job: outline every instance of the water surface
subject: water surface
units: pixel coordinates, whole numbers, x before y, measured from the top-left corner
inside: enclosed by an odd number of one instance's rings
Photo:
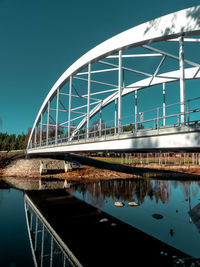
[[[200,258],[200,252],[199,248],[200,240],[200,182],[193,181],[134,180],[115,180],[111,181],[104,181],[85,184],[74,184],[68,191],[75,196],[132,226],[178,249],[195,258]],[[0,266],[4,267],[25,266],[34,266],[32,257],[25,216],[23,192],[13,189],[0,189]],[[117,201],[121,201],[124,205],[121,209],[113,204]],[[131,207],[127,204],[132,200],[139,205]],[[161,215],[161,219],[156,219],[153,215]]]
[[[81,185],[77,185],[70,189],[75,196],[121,220],[166,243],[196,258],[200,258],[200,252],[199,248],[200,242],[200,182],[182,181],[138,180],[117,180],[113,181],[105,181]],[[120,201],[125,205],[121,208],[117,207],[113,204],[117,201]],[[136,202],[139,206],[131,207],[127,204],[131,201]],[[151,216],[156,214],[161,215],[161,219],[157,219],[153,216]]]
[[[21,267],[25,266],[26,267],[30,267],[34,266],[33,263],[31,251],[30,244],[28,237],[24,208],[24,204],[23,193],[17,190],[13,189],[0,189],[0,266],[5,267],[10,266],[8,267],[13,267],[17,266]]]

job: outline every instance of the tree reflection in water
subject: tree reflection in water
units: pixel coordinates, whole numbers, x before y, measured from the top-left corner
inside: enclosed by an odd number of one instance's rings
[[[135,180],[131,179],[132,180],[121,180],[99,181],[87,184],[77,184],[69,190],[72,192],[76,191],[82,194],[84,200],[87,191],[87,197],[90,203],[93,205],[101,207],[103,206],[105,202],[107,197],[111,197],[114,201],[115,200],[119,199],[123,201],[135,201],[140,204],[144,203],[145,198],[149,198],[151,200],[155,200],[156,204],[160,201],[164,204],[169,202],[170,198],[172,194],[172,189],[175,188],[180,187],[182,192],[184,196],[185,201],[189,201],[190,196],[191,192],[195,198],[199,190],[200,182],[196,181],[179,181],[157,180],[147,180],[139,179]]]
[[[86,184],[78,184],[70,189],[72,194],[78,198],[96,207],[114,217],[158,239],[167,244],[180,250],[193,257],[200,258],[199,246],[200,238],[199,232],[200,226],[200,206],[199,202],[200,190],[200,181],[162,180],[149,180],[139,179],[119,180],[104,181],[100,181]],[[123,208],[115,207],[114,203],[119,201],[124,203]],[[136,208],[128,206],[128,202],[134,202],[139,204]]]

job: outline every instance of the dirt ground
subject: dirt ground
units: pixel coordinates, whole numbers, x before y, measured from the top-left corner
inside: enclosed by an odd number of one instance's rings
[[[76,169],[70,172],[62,173],[55,175],[59,178],[64,179],[75,180],[75,181],[79,180],[82,181],[84,178],[84,182],[86,180],[97,180],[101,179],[105,180],[114,179],[136,178],[136,175],[134,174],[129,174],[116,171],[103,169],[99,169],[94,167],[88,166],[83,166],[79,169]]]

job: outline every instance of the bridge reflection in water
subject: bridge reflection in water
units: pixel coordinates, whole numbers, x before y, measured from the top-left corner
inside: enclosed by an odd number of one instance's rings
[[[49,267],[58,266],[69,267],[78,266],[82,266],[73,254],[62,240],[34,204],[26,193],[24,197],[25,203],[25,209],[27,225],[30,242],[34,263],[36,267],[41,266],[51,266]]]
[[[154,200],[158,207],[159,197],[163,204],[168,202],[173,197],[165,191],[170,190],[169,186],[166,187],[167,181],[158,182],[154,189],[154,182],[148,181],[144,182],[142,187],[142,181],[122,181],[109,181],[94,183],[82,186],[74,185],[70,189],[54,190],[43,190],[26,192],[24,196],[25,202],[25,210],[30,241],[34,262],[36,267],[43,266],[96,266],[129,266],[139,261],[141,266],[178,266],[181,262],[188,263],[197,262],[199,257],[194,259],[189,252],[174,244],[169,244],[165,237],[163,241],[162,235],[166,235],[165,223],[170,224],[166,228],[173,227],[169,221],[172,208],[168,207],[170,211],[167,215],[167,209],[162,207],[164,219],[159,222],[151,217],[152,211],[155,210],[146,200],[145,194],[151,196],[149,200]],[[88,198],[88,189],[92,196],[96,198],[101,202],[102,197],[108,200],[104,204],[110,207],[110,212],[105,208],[98,209],[100,203],[91,205],[79,199],[80,194],[84,194],[85,200],[91,202]],[[175,240],[178,233],[178,228],[187,229],[192,234],[193,231],[183,222],[180,223],[179,213],[184,214],[185,210],[176,213],[177,221],[177,225],[174,225],[174,236],[170,235],[171,241]],[[114,208],[114,203],[107,198],[112,197],[114,201],[122,201],[126,203],[123,208]],[[137,208],[131,208],[127,206],[126,201],[130,201],[130,197],[140,204]],[[127,212],[130,213],[132,219],[135,221],[139,220],[141,224],[133,226],[131,221],[127,222]],[[149,230],[144,228],[156,227],[159,236],[155,237]],[[176,199],[177,205],[173,209],[178,209],[183,210],[182,199],[179,208],[179,200]],[[139,193],[137,189],[138,183],[144,191]],[[165,187],[164,191],[157,188],[158,184]],[[79,196],[75,197],[68,192],[75,194],[75,187]],[[196,215],[196,210],[191,216],[193,220]],[[142,220],[143,223],[144,229],[140,229]],[[149,212],[145,212],[147,204]],[[113,213],[115,209],[119,216]],[[161,193],[158,197],[157,190]],[[187,199],[189,194],[184,194]],[[120,213],[124,216],[120,219]],[[184,188],[187,188],[187,181]],[[157,212],[161,208],[157,207]],[[159,230],[164,230],[160,234]],[[121,194],[121,189],[124,194]],[[101,189],[99,192],[99,185]],[[157,196],[155,200],[154,195]]]

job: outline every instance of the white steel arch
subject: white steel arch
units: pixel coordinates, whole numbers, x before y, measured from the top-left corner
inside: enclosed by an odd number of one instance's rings
[[[68,81],[70,85],[69,93],[72,88],[72,78],[85,80],[79,76],[85,74],[81,72],[84,68],[89,67],[86,73],[87,77],[88,88],[87,103],[87,114],[79,124],[76,130],[71,137],[69,132],[69,142],[79,129],[88,122],[87,129],[89,126],[89,118],[98,112],[102,108],[118,98],[118,126],[120,129],[121,111],[121,97],[131,92],[158,84],[180,80],[180,85],[184,101],[184,80],[189,79],[200,78],[199,70],[200,66],[199,64],[184,59],[184,52],[183,47],[184,41],[190,41],[184,38],[200,34],[200,6],[189,8],[158,18],[125,31],[109,39],[92,49],[80,58],[65,71],[52,87],[44,101],[37,115],[32,129],[27,147],[30,148],[31,141],[37,134],[37,127],[40,122],[42,123],[42,117],[45,111],[48,110],[47,137],[48,140],[49,104],[52,98],[57,95],[57,104],[56,127],[58,128],[57,116],[58,112],[59,91]],[[96,62],[100,62],[101,64],[110,65],[111,69],[104,70],[107,71],[118,70],[118,81],[116,85],[105,83],[105,86],[111,86],[115,92],[108,97],[98,103],[98,100],[96,107],[90,110],[90,97],[91,99],[90,89],[91,79],[90,74],[96,72],[91,70],[91,65]],[[126,57],[131,57],[131,55],[123,55],[122,51],[125,51],[131,48],[140,47],[140,46],[154,53],[154,54],[139,55],[142,56],[159,56],[162,58],[154,74],[152,75],[123,67],[122,59]],[[149,44],[164,41],[175,40],[178,38],[180,45],[180,53],[179,58],[173,55],[156,49],[149,46]],[[148,77],[132,84],[128,86],[123,86],[122,75],[123,70],[131,71],[142,74]],[[158,75],[158,73],[166,57],[173,58],[179,61],[180,65],[179,70]],[[104,58],[118,58],[118,63],[117,65],[103,61],[101,60]],[[71,103],[69,103],[69,119],[68,123],[70,128]],[[192,66],[192,68],[184,69],[184,62]],[[192,41],[199,41],[197,38]],[[118,52],[118,56],[114,54]],[[182,101],[181,105],[184,106]]]

